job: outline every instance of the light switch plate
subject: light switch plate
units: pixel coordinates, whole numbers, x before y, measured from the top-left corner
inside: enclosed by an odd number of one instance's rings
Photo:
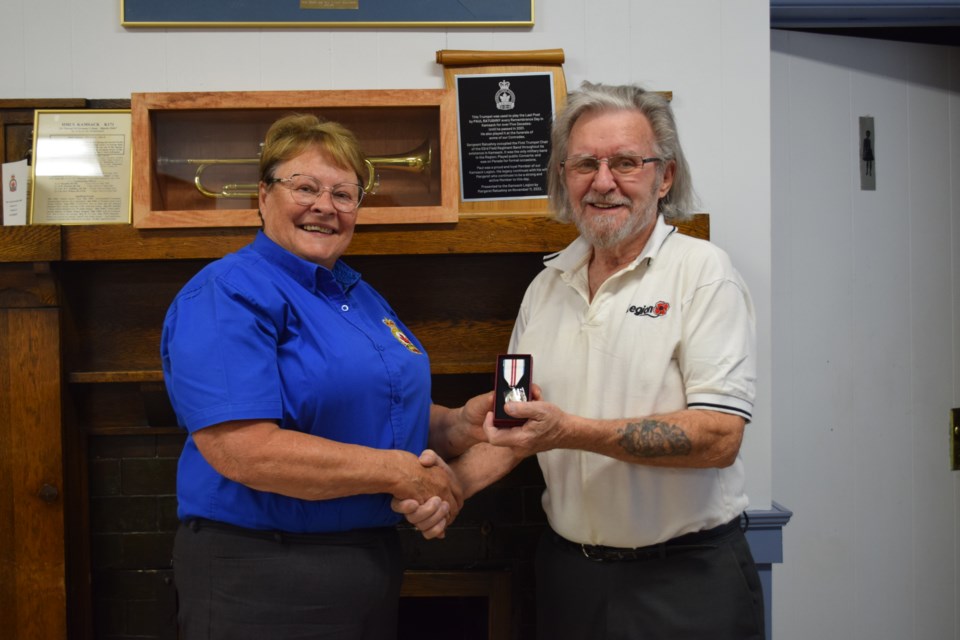
[[[951,465],[951,470],[960,470],[960,408],[951,408],[950,435],[950,443]]]

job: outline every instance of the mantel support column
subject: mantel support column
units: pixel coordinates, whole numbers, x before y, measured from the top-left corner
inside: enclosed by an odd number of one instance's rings
[[[49,262],[0,262],[0,618],[3,622],[2,636],[12,638],[66,639],[66,572],[64,538],[63,465],[61,417],[60,311]]]

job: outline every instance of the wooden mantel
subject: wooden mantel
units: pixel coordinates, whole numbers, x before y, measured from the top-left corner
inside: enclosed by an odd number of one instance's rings
[[[91,434],[127,433],[155,429],[168,434],[177,428],[162,410],[158,420],[143,408],[163,394],[158,345],[163,313],[177,288],[207,260],[216,259],[251,242],[255,228],[136,229],[130,225],[0,227],[0,614],[4,638],[84,640],[93,637],[90,585],[90,553],[86,442]],[[506,345],[523,289],[542,265],[540,257],[563,248],[575,237],[575,229],[543,215],[467,216],[455,224],[358,226],[347,257],[387,298],[429,350],[435,377],[443,378],[434,391],[455,396],[492,376],[495,354]],[[708,218],[703,214],[682,229],[693,236],[709,237]]]

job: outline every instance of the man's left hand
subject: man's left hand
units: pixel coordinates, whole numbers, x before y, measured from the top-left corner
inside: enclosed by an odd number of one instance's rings
[[[556,448],[561,448],[561,443],[565,433],[565,426],[570,416],[552,403],[537,400],[528,402],[509,402],[504,405],[504,410],[508,415],[526,421],[522,426],[507,428],[494,427],[492,414],[488,415],[483,425],[487,441],[493,445],[512,448],[523,457]]]

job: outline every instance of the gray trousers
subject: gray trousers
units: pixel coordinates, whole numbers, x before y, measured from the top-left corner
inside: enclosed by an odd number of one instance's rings
[[[397,632],[397,615],[402,574],[402,560],[398,534],[393,528],[330,534],[286,534],[245,530],[213,522],[195,520],[180,525],[174,544],[174,574],[178,600],[178,618],[181,640],[321,640],[395,640]]]
[[[765,633],[762,586],[746,538],[737,526],[724,526],[716,534],[692,534],[696,539],[678,539],[678,544],[657,545],[628,559],[590,559],[575,545],[548,531],[540,541],[536,555],[537,635],[542,640],[762,640]]]

